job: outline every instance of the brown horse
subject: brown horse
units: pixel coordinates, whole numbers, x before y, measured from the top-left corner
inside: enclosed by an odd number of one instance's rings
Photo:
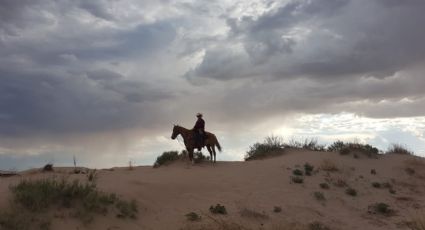
[[[186,149],[188,151],[190,160],[194,163],[193,156],[194,149],[200,147],[196,146],[194,136],[194,131],[177,125],[174,125],[173,131],[171,137],[173,140],[180,134],[183,138]],[[221,147],[216,137],[213,133],[207,132],[206,133],[207,138],[205,139],[204,144],[201,148],[206,146],[208,151],[210,155],[211,162],[216,162],[216,154],[215,147],[216,145],[218,149],[221,153]]]

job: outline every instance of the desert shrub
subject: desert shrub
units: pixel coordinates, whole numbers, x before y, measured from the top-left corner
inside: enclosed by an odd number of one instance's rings
[[[368,212],[374,214],[390,215],[391,214],[394,212],[390,207],[388,204],[384,203],[380,202],[382,203],[377,203],[373,204],[368,207]]]
[[[49,163],[45,165],[42,169],[43,172],[49,172],[53,171],[53,164],[51,163]]]
[[[413,168],[407,167],[406,169],[405,167],[405,171],[408,175],[412,175],[415,174],[415,170]]]
[[[258,211],[246,208],[244,208],[240,210],[240,215],[243,217],[253,219],[268,219],[269,217],[268,215],[263,212],[258,212]]]
[[[312,171],[313,173],[314,166],[310,165],[309,163],[305,163],[304,166],[304,170],[306,175],[308,176],[312,175]]]
[[[304,175],[303,174],[303,170],[302,172],[300,169],[296,169],[292,171],[293,175],[300,176]]]
[[[413,155],[413,152],[409,150],[404,146],[400,144],[391,144],[391,145],[386,152],[388,154],[398,154],[409,155]]]
[[[355,189],[351,188],[347,188],[345,191],[346,194],[352,196],[357,196],[357,191]]]
[[[348,142],[346,143],[342,141],[338,140],[333,143],[327,147],[327,151],[338,152],[342,155],[347,155],[351,153],[353,153],[355,158],[358,158],[358,155],[355,153],[362,153],[370,157],[371,157],[379,153],[379,149],[368,144],[352,143]]]
[[[138,209],[137,204],[135,200],[131,200],[130,202],[122,200],[118,200],[116,203],[116,207],[118,211],[117,217],[122,218],[130,218],[135,219],[138,212]]]
[[[210,210],[211,213],[216,214],[223,214],[223,215],[227,214],[227,211],[224,205],[217,204],[214,206],[210,206],[209,210]]]
[[[308,229],[311,230],[329,230],[331,229],[322,223],[318,221],[315,221],[313,222],[308,225]]]
[[[337,166],[334,162],[328,159],[324,159],[321,164],[320,167],[320,169],[326,171],[330,172],[334,172],[339,171],[338,167]]]
[[[343,141],[337,140],[327,147],[327,151],[334,152],[338,152],[345,147],[345,143]]]
[[[395,194],[397,192],[392,188],[389,189],[390,194]]]
[[[93,170],[89,170],[88,174],[87,175],[87,180],[90,182],[95,183],[97,181],[98,177],[97,170],[95,169]]]
[[[303,178],[298,176],[293,176],[295,177],[291,177],[292,182],[295,183],[299,184],[304,182]]]
[[[64,208],[71,208],[77,211],[74,216],[78,218],[85,223],[89,223],[93,218],[93,214],[106,214],[110,206],[114,207],[113,204],[116,204],[115,210],[125,217],[129,216],[134,218],[137,211],[137,205],[133,202],[128,202],[121,200],[114,194],[110,194],[99,191],[94,183],[84,183],[77,180],[70,182],[66,180],[41,179],[39,180],[23,180],[19,183],[11,188],[13,204],[22,210],[28,210],[32,216],[45,212],[51,207]]]
[[[347,185],[346,181],[344,179],[340,179],[341,178],[337,179],[337,180],[333,182],[333,185],[337,187],[346,187]]]
[[[318,142],[317,138],[306,138],[302,141],[299,141],[292,139],[285,145],[286,147],[298,149],[304,149],[314,151],[325,151],[325,146],[323,145],[318,144]]]
[[[330,187],[328,183],[320,183],[319,186],[323,189],[329,189]]]
[[[377,173],[375,169],[371,169],[370,173],[373,175],[376,175]]]
[[[191,212],[185,215],[187,219],[187,220],[192,221],[197,221],[201,220],[201,216],[194,212]]]
[[[280,213],[282,210],[283,209],[279,206],[274,206],[273,211],[273,212],[278,213]]]
[[[381,188],[381,183],[377,182],[373,182],[372,185],[373,187],[377,188]]]
[[[314,192],[313,194],[316,199],[316,200],[321,201],[322,201],[326,200],[323,193],[321,192],[316,192],[318,191]]]
[[[170,162],[172,162],[179,159],[179,156],[178,151],[166,151],[168,152],[164,152],[158,157],[157,158],[154,164],[154,167],[158,167],[162,165],[164,165]]]
[[[250,147],[245,156],[245,161],[246,161],[265,158],[266,157],[278,155],[283,153],[284,145],[283,141],[281,137],[273,136],[268,136],[270,137],[266,137],[263,143],[256,143]]]

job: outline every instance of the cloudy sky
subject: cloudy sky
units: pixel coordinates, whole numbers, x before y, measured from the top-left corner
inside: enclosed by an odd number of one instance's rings
[[[203,112],[209,131],[216,133],[224,148],[218,160],[241,160],[250,145],[268,135],[282,135],[284,139],[314,137],[324,144],[337,139],[371,143],[384,150],[392,143],[404,144],[419,155],[425,156],[425,29],[425,0],[241,0],[193,1],[155,0],[1,0],[0,6],[0,169],[20,169],[39,166],[49,162],[59,165],[72,165],[74,155],[79,164],[92,167],[108,167],[114,165],[126,165],[130,160],[136,164],[151,164],[157,156],[164,151],[183,148],[178,141],[170,139],[172,125],[176,123],[188,127],[194,126],[196,112]]]

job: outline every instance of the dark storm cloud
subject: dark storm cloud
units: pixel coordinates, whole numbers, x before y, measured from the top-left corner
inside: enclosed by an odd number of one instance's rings
[[[170,97],[168,93],[153,88],[140,82],[131,82],[124,79],[120,74],[105,70],[91,71],[86,75],[76,75],[42,72],[16,72],[0,71],[0,109],[2,115],[0,119],[1,135],[12,136],[38,133],[72,133],[76,132],[89,133],[109,130],[130,128],[143,121],[143,110],[145,102],[153,102]]]
[[[191,78],[198,77],[212,78],[222,80],[235,78],[252,77],[252,74],[245,74],[233,75],[239,70],[249,68],[250,72],[261,77],[271,76],[278,79],[300,76],[335,78],[343,76],[364,75],[370,75],[378,77],[384,77],[425,59],[425,30],[420,29],[425,21],[425,2],[417,0],[401,1],[376,1],[322,0],[313,1],[301,0],[290,2],[277,9],[269,11],[258,17],[229,18],[227,22],[231,30],[228,40],[229,44],[239,44],[243,47],[233,58],[243,61],[231,62],[226,61],[228,56],[220,52],[214,52],[216,56],[211,58],[211,52],[207,48],[205,57],[201,64],[189,73]],[[221,68],[223,72],[211,74],[207,70],[215,67],[220,62],[224,63]]]

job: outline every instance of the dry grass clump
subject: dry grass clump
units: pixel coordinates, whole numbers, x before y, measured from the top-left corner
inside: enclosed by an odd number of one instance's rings
[[[396,154],[409,155],[413,155],[413,152],[407,149],[408,148],[400,144],[391,144],[391,145],[386,152],[388,154]]]
[[[425,212],[420,213],[422,214],[418,214],[413,217],[410,221],[406,222],[406,225],[412,230],[425,230]]]
[[[269,217],[269,216],[263,212],[258,212],[258,211],[246,208],[244,208],[240,210],[240,215],[243,217],[253,219],[258,219],[256,220],[262,219],[262,220],[270,218]]]
[[[331,160],[327,159],[325,159],[321,162],[320,167],[320,169],[328,172],[335,172],[339,171],[339,169],[335,163]]]

